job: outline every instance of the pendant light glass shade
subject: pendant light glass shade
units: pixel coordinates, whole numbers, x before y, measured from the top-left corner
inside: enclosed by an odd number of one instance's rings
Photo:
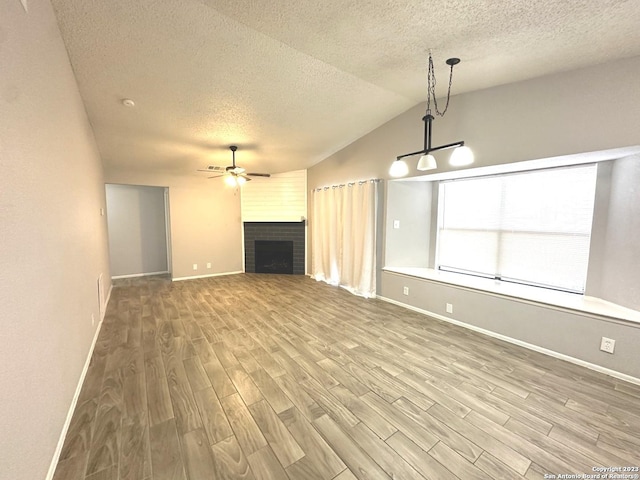
[[[243,177],[241,176],[237,176],[236,179],[238,185],[241,186],[245,184],[247,180]]]
[[[226,176],[224,180],[227,185],[233,187],[234,187],[237,185],[235,177],[231,175],[227,176]]]
[[[389,175],[392,177],[401,177],[407,175],[409,171],[407,164],[404,160],[396,160],[392,164],[389,171]]]
[[[450,165],[455,167],[464,166],[474,163],[474,156],[472,151],[469,147],[465,146],[461,146],[454,149],[452,153],[449,161]]]
[[[417,165],[417,169],[421,171],[433,170],[437,168],[437,163],[435,158],[432,154],[428,154],[420,157]]]

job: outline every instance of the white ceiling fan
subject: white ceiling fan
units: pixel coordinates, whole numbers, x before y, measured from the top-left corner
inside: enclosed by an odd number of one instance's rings
[[[267,173],[246,173],[246,170],[242,167],[236,165],[235,157],[235,153],[239,147],[233,145],[229,147],[232,153],[232,165],[224,167],[216,166],[208,166],[207,169],[200,169],[197,171],[220,173],[219,175],[215,175],[207,178],[209,179],[222,177],[226,177],[224,182],[232,186],[241,185],[251,180],[250,176],[259,177],[270,177],[271,175]]]

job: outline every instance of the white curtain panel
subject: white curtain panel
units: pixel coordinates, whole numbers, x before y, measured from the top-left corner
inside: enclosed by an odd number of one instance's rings
[[[375,296],[376,286],[376,227],[378,183],[373,181],[344,185],[313,191],[312,245],[312,276],[317,280],[342,287],[357,295],[369,298]]]

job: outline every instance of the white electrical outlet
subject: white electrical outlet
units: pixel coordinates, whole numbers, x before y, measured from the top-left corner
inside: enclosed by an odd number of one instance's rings
[[[407,286],[403,287],[403,294],[405,295],[409,295],[409,287],[405,287]]]
[[[453,312],[453,305],[450,303],[446,303],[446,312],[452,314]]]
[[[615,344],[615,340],[606,337],[602,337],[601,341],[600,350],[608,353],[613,354],[614,352]]]
[[[193,266],[193,270],[197,270],[198,268],[197,264],[194,263]]]
[[[395,229],[399,229],[400,227],[400,221],[398,220],[394,220],[393,223],[393,228]]]
[[[211,263],[210,262],[206,264],[207,268],[207,269],[211,269]]]

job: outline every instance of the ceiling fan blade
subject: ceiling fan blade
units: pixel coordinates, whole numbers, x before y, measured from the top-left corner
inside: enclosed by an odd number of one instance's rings
[[[236,165],[235,154],[238,148],[237,146],[230,146],[229,148],[232,152],[232,166],[222,167],[210,165],[205,169],[198,169],[199,172],[220,173],[217,175],[206,178],[210,179],[217,178],[227,175],[236,178],[241,177],[246,181],[250,181],[249,176],[262,177],[270,177],[271,175],[267,173],[247,173],[243,167]]]
[[[197,171],[206,172],[223,172],[225,171],[225,167],[215,166],[210,165],[205,169],[197,169]]]

